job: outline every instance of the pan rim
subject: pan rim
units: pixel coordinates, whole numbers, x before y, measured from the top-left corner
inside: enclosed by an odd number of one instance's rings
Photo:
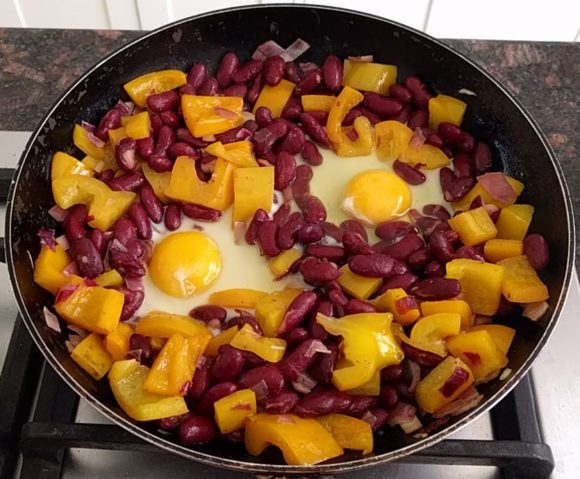
[[[517,373],[510,376],[497,391],[455,424],[447,427],[428,437],[401,448],[374,456],[329,464],[321,464],[309,466],[295,466],[280,464],[266,464],[223,458],[181,446],[142,428],[97,399],[69,375],[42,339],[32,318],[26,309],[22,293],[16,280],[13,253],[10,247],[6,248],[6,259],[11,283],[21,316],[36,345],[41,351],[50,365],[73,390],[106,417],[143,440],[182,457],[216,467],[246,472],[269,473],[322,473],[351,472],[396,460],[429,447],[458,431],[495,405],[513,389],[522,377],[526,375],[551,336],[560,318],[568,292],[574,267],[575,241],[575,227],[570,193],[561,167],[551,146],[535,120],[521,103],[497,80],[469,58],[443,42],[415,29],[388,19],[354,10],[323,5],[275,4],[264,4],[220,9],[179,20],[156,29],[141,36],[114,51],[91,67],[68,87],[49,109],[32,134],[17,165],[8,196],[5,225],[6,245],[11,245],[13,236],[12,223],[15,196],[24,165],[40,132],[52,115],[73,90],[96,70],[114,57],[159,33],[199,19],[221,14],[250,10],[276,9],[285,8],[338,12],[386,23],[416,35],[426,41],[450,52],[475,69],[513,103],[543,145],[558,179],[560,190],[564,197],[566,219],[568,230],[568,246],[566,254],[566,267],[561,292],[555,303],[553,314],[540,339]]]

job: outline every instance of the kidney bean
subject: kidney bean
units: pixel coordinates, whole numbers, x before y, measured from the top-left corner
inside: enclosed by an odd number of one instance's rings
[[[84,205],[74,205],[68,209],[68,214],[63,222],[63,226],[68,240],[71,244],[76,240],[85,236],[87,233],[85,228],[85,224],[88,213],[87,207]]]
[[[323,158],[317,146],[312,142],[308,140],[305,140],[301,152],[302,157],[304,161],[310,165],[315,166],[322,164]]]
[[[95,175],[99,180],[108,185],[114,178],[115,176],[115,171],[111,169],[105,169]]]
[[[256,121],[258,124],[260,128],[262,128],[269,124],[272,120],[272,117],[270,109],[266,107],[262,106],[256,110],[255,117]]]
[[[327,261],[312,257],[306,257],[300,264],[299,270],[302,275],[305,282],[312,285],[316,286],[324,284],[334,280],[340,276],[340,272],[335,264]]]
[[[245,360],[241,351],[228,345],[224,345],[219,348],[219,353],[214,362],[211,368],[211,378],[214,383],[218,383],[226,381],[235,381],[241,373],[244,365]]]
[[[299,118],[299,117],[302,112],[302,108],[300,100],[296,98],[291,98],[287,103],[282,112],[281,117],[286,120],[290,121],[294,121]]]
[[[385,409],[380,407],[376,407],[369,410],[362,415],[361,414],[361,419],[369,423],[373,431],[377,431],[382,429],[386,425],[389,418],[389,412]]]
[[[190,316],[196,319],[198,319],[206,323],[214,319],[216,319],[221,322],[225,320],[227,315],[227,311],[222,307],[218,305],[201,305],[192,309],[189,313]]]
[[[334,310],[334,306],[330,301],[324,300],[319,300],[315,306],[308,324],[308,329],[310,337],[324,341],[328,339],[328,334],[321,325],[317,324],[316,318],[319,313],[328,316],[333,316]]]
[[[161,173],[171,171],[173,167],[173,163],[168,157],[163,154],[154,154],[147,158],[147,162],[150,168],[156,172]]]
[[[135,202],[130,207],[128,213],[130,218],[135,225],[137,229],[137,234],[140,239],[149,240],[152,236],[152,231],[151,224],[149,218],[145,209],[141,203]]]
[[[379,401],[378,402],[378,398],[369,396],[352,396],[350,405],[346,411],[348,415],[358,417],[366,411],[377,406]]]
[[[216,136],[216,141],[220,141],[224,144],[247,139],[253,136],[252,132],[244,127],[240,125],[239,127],[233,128],[227,131]]]
[[[262,75],[256,76],[248,90],[245,98],[247,103],[251,105],[254,105],[262,89],[263,84]]]
[[[373,313],[377,312],[377,308],[372,304],[366,301],[358,299],[350,299],[346,305],[345,304],[344,310],[345,314]]]
[[[403,123],[408,123],[412,114],[413,110],[410,104],[405,104],[402,109],[400,113],[391,119],[392,120],[397,121]]]
[[[163,418],[159,420],[159,428],[163,430],[172,430],[178,427],[182,421],[189,417],[189,413],[185,413],[185,414]]]
[[[304,133],[301,128],[294,124],[290,124],[288,128],[288,132],[282,142],[280,146],[281,150],[287,152],[292,155],[295,155],[302,152],[306,142]]]
[[[80,274],[85,277],[92,278],[96,277],[104,272],[104,267],[100,252],[92,241],[86,237],[82,237],[75,240],[71,247],[72,254]]]
[[[434,353],[416,348],[406,343],[401,343],[401,346],[405,354],[405,357],[416,362],[421,366],[431,368],[437,366],[444,358]]]
[[[388,276],[392,272],[393,264],[393,258],[384,254],[370,254],[368,255],[354,255],[350,257],[348,261],[349,269],[354,273],[364,277],[383,278]]]
[[[140,334],[131,334],[129,342],[129,351],[141,350],[141,364],[148,364],[153,355],[153,350],[151,345],[150,338],[147,337]]]
[[[364,104],[370,111],[382,116],[388,116],[386,117],[396,116],[403,109],[403,104],[397,99],[388,97],[384,97],[376,93],[370,92],[366,92],[364,95]]]
[[[404,273],[399,275],[393,275],[385,279],[381,285],[378,292],[380,294],[385,291],[389,289],[395,289],[400,288],[404,290],[409,293],[412,287],[416,284],[418,280],[417,276],[411,273]]]
[[[246,231],[245,238],[246,242],[250,245],[254,245],[256,241],[257,231],[258,225],[268,220],[269,219],[268,214],[264,209],[258,209],[254,214]]]
[[[402,162],[396,159],[393,164],[393,169],[396,174],[406,182],[411,185],[418,185],[424,183],[426,180],[426,176],[417,168],[411,165]]]
[[[278,334],[283,335],[302,324],[308,314],[311,312],[315,305],[317,300],[317,295],[311,291],[304,291],[297,296],[291,303],[284,315],[283,320],[278,330]]]
[[[285,151],[281,151],[277,156],[275,166],[275,171],[274,175],[275,181],[275,188],[280,191],[281,191],[288,187],[295,178],[296,176],[296,162],[293,155]]]
[[[440,184],[442,189],[444,193],[448,190],[455,181],[456,177],[454,173],[451,169],[447,167],[440,168]]]
[[[143,175],[139,172],[132,172],[130,173],[126,173],[119,176],[110,181],[109,188],[114,191],[136,191],[145,183],[145,179]]]
[[[301,229],[304,224],[303,218],[299,213],[291,215],[289,219],[285,223],[281,225],[277,232],[276,239],[277,244],[281,250],[286,250],[292,248],[294,245],[298,231]]]
[[[118,129],[121,125],[121,113],[118,109],[114,107],[106,112],[101,119],[97,127],[94,132],[97,137],[103,141],[108,141],[108,131],[111,129]]]
[[[408,119],[407,125],[410,129],[414,130],[418,128],[426,128],[428,124],[428,112],[425,110],[416,110],[410,114],[409,121]]]
[[[548,265],[550,253],[548,243],[542,235],[538,234],[530,234],[525,238],[523,243],[524,249],[524,253],[528,259],[529,262],[532,267],[537,270],[542,270]]]
[[[294,181],[292,184],[292,193],[295,200],[303,196],[309,195],[310,189],[310,182],[313,176],[312,168],[308,165],[299,165],[296,169],[296,176]]]
[[[238,83],[246,83],[254,78],[262,71],[263,65],[262,61],[256,60],[251,60],[246,63],[242,65],[232,74],[231,78],[233,82]]]
[[[343,230],[338,226],[333,223],[324,221],[321,225],[325,235],[333,239],[338,242],[342,242],[344,234]]]
[[[380,398],[383,406],[389,409],[393,408],[399,401],[397,390],[394,386],[390,385],[385,385],[381,387],[380,394]]]
[[[384,381],[391,384],[399,382],[402,380],[404,372],[404,368],[402,364],[398,364],[396,365],[392,365],[388,366],[381,370],[381,376]]]
[[[276,56],[269,57],[265,60],[262,72],[263,81],[270,86],[275,86],[279,84],[282,79],[284,75],[285,67],[285,61],[278,55],[274,55]]]
[[[422,211],[425,215],[437,218],[443,221],[445,221],[451,218],[449,211],[443,206],[438,204],[428,204],[423,207]]]
[[[264,127],[258,130],[253,136],[254,145],[259,155],[263,155],[271,150],[275,142],[287,135],[288,125],[285,120],[278,119],[271,122]]]
[[[327,122],[328,116],[328,112],[317,110],[312,110],[307,112],[310,116],[314,118],[314,120],[322,126],[325,127]]]
[[[301,210],[303,214],[306,221],[310,223],[317,224],[324,222],[326,219],[326,210],[322,202],[316,197],[309,194],[305,194],[295,199],[298,206]]]
[[[238,389],[237,385],[232,382],[221,382],[210,388],[205,394],[197,406],[196,411],[203,416],[213,416],[214,407],[213,406],[216,401],[237,391]]]
[[[345,256],[345,252],[343,248],[339,246],[326,245],[322,244],[311,244],[306,247],[305,251],[307,255],[336,262],[340,262]]]
[[[290,219],[289,217],[291,206],[289,202],[285,202],[279,207],[273,215],[272,219],[279,227],[283,225],[286,221]],[[295,217],[301,216],[301,214],[297,212],[292,214],[293,221]]]
[[[185,84],[180,86],[178,90],[179,95],[196,95],[196,88],[191,85],[192,84],[186,83]]]
[[[212,77],[208,77],[196,90],[196,94],[204,96],[215,96],[218,92],[220,87],[217,79]]]
[[[113,228],[114,234],[114,238],[122,244],[125,245],[129,243],[129,241],[133,240],[137,238],[137,230],[135,225],[129,218],[125,217],[120,217],[116,222]]]
[[[219,220],[222,215],[221,211],[211,208],[205,207],[200,205],[192,204],[183,204],[181,207],[184,215],[192,219],[199,221],[211,222],[215,222]]]
[[[413,268],[418,268],[423,266],[427,264],[431,258],[429,252],[425,247],[416,251],[407,258],[407,263]]]
[[[368,236],[365,227],[358,221],[353,219],[343,220],[339,226],[342,231],[351,233],[355,233],[362,237],[365,242],[369,241],[368,240]]]
[[[454,181],[448,188],[443,191],[445,200],[450,202],[457,201],[464,197],[471,189],[475,183],[475,179],[471,177],[461,177]]]
[[[455,249],[453,246],[452,242],[448,237],[443,231],[435,231],[430,237],[428,245],[429,252],[439,261],[445,263],[452,260],[455,256]]]
[[[137,152],[140,157],[144,159],[148,159],[154,152],[154,140],[150,135],[149,137],[137,140],[136,142]]]
[[[395,83],[390,86],[389,90],[389,94],[403,103],[410,103],[412,100],[412,94],[410,90],[406,87],[400,84]]]
[[[490,147],[486,143],[482,142],[478,142],[475,146],[474,157],[473,157],[475,173],[476,175],[480,175],[484,173],[491,168],[492,164],[492,155]]]
[[[206,359],[206,360],[198,364],[193,378],[189,389],[187,393],[187,397],[195,401],[199,401],[204,395],[207,391],[209,387],[210,383],[210,375],[211,361]]]
[[[433,132],[428,134],[426,138],[425,143],[440,149],[444,147],[444,141],[440,135],[437,133]]]
[[[342,413],[348,410],[351,400],[349,395],[338,391],[324,391],[320,392],[313,392],[306,395],[299,400],[295,408],[295,413],[302,417],[316,417],[333,413]]]
[[[285,356],[278,364],[281,373],[287,381],[296,381],[300,375],[306,371],[313,363],[315,359],[320,353],[312,350],[318,346],[323,346],[322,341],[315,339],[307,339],[296,347],[293,351]]]
[[[284,78],[289,81],[294,83],[298,83],[302,77],[302,73],[300,69],[295,62],[291,61],[285,63],[284,70]]]
[[[413,288],[413,294],[422,300],[441,300],[453,298],[461,292],[461,286],[458,280],[434,277],[436,278],[430,278],[419,281]]]
[[[354,121],[357,117],[362,116],[362,112],[360,108],[359,107],[355,107],[350,110],[345,117],[342,123],[342,126],[351,126],[354,122]]]
[[[216,74],[216,79],[219,85],[219,87],[223,89],[230,85],[233,82],[237,82],[232,77],[239,65],[239,58],[235,53],[231,52],[227,52],[222,58]]]
[[[473,151],[475,147],[475,139],[471,134],[464,132],[463,131],[463,136],[461,141],[458,143],[457,147],[462,151],[468,153]]]
[[[414,233],[415,229],[413,225],[406,221],[399,220],[395,221],[390,221],[383,223],[379,224],[375,229],[375,234],[380,238],[385,241],[393,243],[410,233]]]
[[[325,87],[330,91],[335,92],[341,89],[342,85],[343,74],[343,70],[342,61],[335,55],[329,55],[325,60],[322,67],[322,75]]]
[[[145,275],[146,271],[144,266],[145,256],[145,249],[142,244],[138,239],[133,239],[124,244],[113,241],[109,247],[109,261],[112,267],[118,270],[121,275],[132,277],[140,277]],[[127,299],[124,306],[127,306]]]
[[[285,381],[283,375],[277,367],[270,365],[265,365],[245,371],[241,375],[238,382],[240,388],[245,389],[250,389],[262,381],[266,384],[268,391],[267,397],[275,397],[282,391]]]
[[[365,240],[359,233],[353,232],[345,232],[342,236],[342,240],[343,246],[346,251],[349,255],[371,255],[374,253],[373,249]]]
[[[126,172],[131,172],[135,170],[137,166],[136,150],[137,146],[136,141],[132,138],[123,138],[115,148],[115,155],[116,161],[120,169]]]
[[[194,147],[189,144],[185,142],[176,142],[171,145],[167,150],[167,154],[170,158],[174,159],[180,156],[188,156],[194,159],[198,158],[198,155]]]
[[[259,224],[257,228],[256,240],[260,248],[261,254],[270,257],[275,257],[280,253],[280,249],[277,244],[276,239],[278,228],[277,223],[270,221],[266,221]]]
[[[93,229],[89,231],[87,236],[99,253],[101,257],[105,254],[108,240],[106,239],[105,234],[101,231],[97,229]]]
[[[474,248],[470,246],[462,246],[456,251],[455,258],[462,258],[471,259],[479,261],[485,261],[485,259],[482,254],[481,254]]]
[[[328,293],[328,297],[332,304],[340,308],[344,308],[348,303],[348,299],[344,293],[341,288],[331,289]]]
[[[319,124],[311,114],[307,113],[300,113],[300,121],[305,132],[314,142],[318,144],[324,148],[331,148],[332,146],[327,134],[323,127]]]
[[[201,64],[202,63],[198,63],[193,65],[188,73],[187,78],[187,83],[191,85],[196,89],[200,87],[203,82],[207,79],[208,75],[208,71],[205,65]]]
[[[241,329],[245,324],[249,324],[257,334],[262,335],[264,334],[260,326],[252,314],[242,310],[237,310],[239,315],[232,318],[228,321],[228,327],[237,326]],[[245,355],[246,359],[249,358]]]
[[[457,126],[451,123],[447,122],[441,122],[438,126],[438,132],[446,142],[452,145],[455,145],[462,141],[464,137],[464,132]]]
[[[268,414],[286,414],[292,411],[298,401],[298,396],[295,392],[288,390],[284,390],[279,393],[271,396],[262,402],[262,406]]]
[[[141,203],[145,209],[149,217],[153,222],[158,224],[162,221],[163,217],[163,207],[161,202],[155,193],[153,189],[149,183],[145,183],[139,190],[139,195]]]
[[[306,73],[303,77],[296,85],[294,91],[295,95],[299,96],[311,93],[314,90],[322,83],[322,72],[318,68],[310,71]]]
[[[296,346],[304,341],[309,338],[309,333],[305,328],[299,327],[288,332],[284,337],[289,347],[290,346]]]
[[[298,231],[296,235],[296,239],[303,244],[308,244],[315,243],[321,240],[324,236],[324,231],[320,225],[309,224],[305,224]]]
[[[419,249],[424,248],[425,245],[423,240],[417,235],[413,233],[410,233],[394,243],[384,242],[380,242],[373,245],[373,250],[377,253],[388,255],[397,260],[404,261],[413,253]]]
[[[173,130],[177,129],[180,125],[180,118],[176,112],[172,111],[163,111],[159,115],[164,125],[169,127],[173,129]]]
[[[222,92],[224,96],[233,97],[239,97],[243,98],[247,95],[248,87],[243,83],[237,83],[226,88]]]
[[[157,137],[160,129],[163,125],[163,122],[159,115],[155,113],[151,113],[150,115],[151,129],[152,130],[155,137]]]
[[[427,277],[441,277],[445,275],[445,266],[437,260],[431,260],[426,266],[424,272]]]
[[[203,416],[190,414],[179,426],[179,430],[178,434],[180,443],[184,445],[205,444],[210,442],[217,437],[217,431],[213,422],[208,418]]]
[[[188,143],[195,148],[205,148],[208,144],[208,143],[199,138],[193,137],[187,128],[178,128],[175,133],[176,133],[176,141]]]
[[[425,110],[428,108],[429,99],[433,97],[428,91],[426,86],[417,76],[411,76],[406,78],[404,82],[404,86],[411,92],[413,103],[418,107]]]
[[[160,128],[157,140],[154,153],[157,155],[165,155],[170,146],[175,142],[175,133],[172,128],[166,125],[164,125]]]
[[[171,90],[161,93],[152,94],[147,97],[147,106],[150,110],[154,112],[159,113],[167,111],[172,110],[178,106],[179,100],[179,96],[174,90]]]

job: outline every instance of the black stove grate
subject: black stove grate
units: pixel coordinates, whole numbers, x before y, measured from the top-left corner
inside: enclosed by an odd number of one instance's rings
[[[141,440],[117,426],[111,425],[73,423],[79,399],[50,367],[41,367],[43,362],[19,316],[16,321],[0,380],[0,479],[60,479],[67,448],[120,450],[158,452],[162,450]],[[551,450],[542,440],[531,379],[527,375],[516,389],[490,412],[496,440],[445,440],[419,453],[402,459],[399,463],[412,464],[494,466],[501,469],[504,479],[548,479],[555,465]],[[377,467],[384,471],[384,477],[388,475],[389,464]],[[192,469],[208,467],[192,463]],[[20,455],[22,459],[21,468],[17,467]]]

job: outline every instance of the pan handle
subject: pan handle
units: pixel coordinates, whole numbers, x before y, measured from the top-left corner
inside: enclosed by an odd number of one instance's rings
[[[11,184],[15,171],[15,169],[9,168],[0,168],[0,203],[6,203],[8,197]],[[0,263],[6,263],[5,252],[5,239],[0,236]]]
[[[1,237],[0,238],[0,262],[2,263],[6,263],[5,250],[5,238]]]

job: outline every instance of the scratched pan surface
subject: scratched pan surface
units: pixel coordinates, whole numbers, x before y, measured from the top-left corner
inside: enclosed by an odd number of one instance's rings
[[[12,283],[22,316],[32,336],[50,364],[76,392],[109,418],[136,435],[170,452],[211,465],[251,472],[328,474],[354,470],[393,460],[418,451],[448,436],[493,406],[523,377],[546,342],[557,322],[569,285],[573,262],[574,231],[570,200],[562,173],[546,140],[533,120],[500,84],[466,58],[439,42],[419,32],[378,17],[334,8],[291,5],[264,6],[224,10],[186,19],[147,34],[117,51],[92,68],[63,95],[40,123],[21,158],[11,189],[6,220],[8,264]],[[475,136],[488,142],[493,147],[495,167],[523,181],[526,187],[521,200],[536,205],[532,230],[544,235],[551,246],[551,262],[543,276],[550,290],[550,310],[537,325],[517,318],[507,323],[519,330],[510,355],[511,376],[503,382],[495,381],[479,388],[486,398],[476,409],[453,419],[443,428],[422,440],[406,437],[396,427],[377,437],[374,454],[365,457],[349,453],[329,463],[307,467],[286,466],[275,449],[259,457],[249,456],[242,446],[218,441],[208,446],[189,448],[181,446],[170,437],[160,435],[152,425],[134,423],[117,406],[105,381],[95,382],[70,359],[61,335],[47,328],[42,317],[43,306],[52,306],[52,296],[34,284],[30,255],[36,257],[39,247],[36,233],[40,226],[56,226],[46,210],[53,204],[50,185],[50,157],[57,149],[78,155],[71,143],[72,126],[82,120],[94,122],[122,96],[122,84],[138,75],[165,68],[188,69],[195,62],[202,62],[213,69],[226,51],[233,50],[245,61],[258,45],[270,38],[287,46],[299,36],[313,47],[299,60],[319,62],[331,52],[339,56],[373,54],[378,62],[397,64],[400,78],[417,73],[432,89],[453,95],[463,88],[471,89],[477,96],[461,96],[468,104],[464,126]]]

